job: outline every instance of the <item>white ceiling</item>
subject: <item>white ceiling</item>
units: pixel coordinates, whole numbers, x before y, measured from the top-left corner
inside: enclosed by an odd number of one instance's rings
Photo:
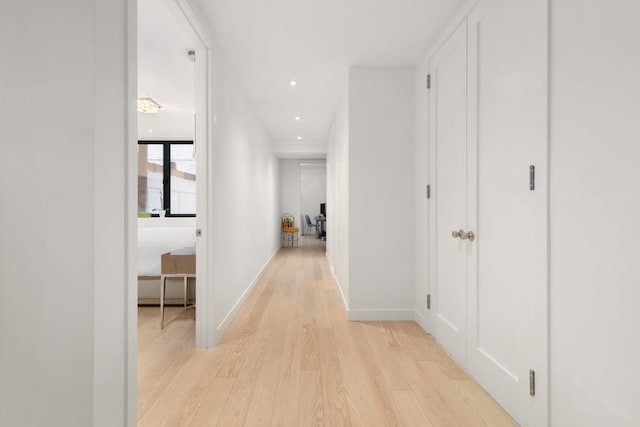
[[[288,147],[325,145],[334,115],[346,85],[349,65],[404,65],[417,63],[447,22],[469,0],[194,0],[243,82],[274,143]],[[294,89],[288,83],[293,78],[299,83]],[[297,123],[294,118],[299,115],[302,119]],[[303,140],[299,142],[296,136],[302,136]]]
[[[194,93],[195,77],[195,64],[188,60],[187,53],[193,46],[189,33],[174,15],[175,11],[168,7],[168,2],[161,0],[138,0],[138,97],[151,97],[163,107],[158,114],[138,113],[138,139],[185,140],[193,139],[195,103]]]

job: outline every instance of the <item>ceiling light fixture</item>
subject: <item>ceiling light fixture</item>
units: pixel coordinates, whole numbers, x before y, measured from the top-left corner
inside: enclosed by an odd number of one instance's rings
[[[138,98],[137,103],[137,110],[140,112],[150,114],[157,114],[162,107],[154,100],[150,98]]]
[[[302,136],[298,136],[297,139],[298,140],[302,140]]]
[[[291,87],[295,87],[297,85],[297,81],[295,80],[291,80],[290,79],[289,84]]]
[[[300,116],[295,116],[295,120],[298,121],[300,121],[301,117],[300,119]]]
[[[148,129],[148,133],[152,133],[154,131],[152,129]]]

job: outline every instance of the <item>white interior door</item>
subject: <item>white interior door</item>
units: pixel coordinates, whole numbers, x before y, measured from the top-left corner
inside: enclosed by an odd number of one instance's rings
[[[463,22],[430,61],[430,72],[432,83],[430,102],[431,180],[433,184],[432,223],[432,270],[431,274],[435,336],[439,343],[455,358],[461,363],[465,364],[467,351],[467,244],[458,238],[451,237],[454,230],[466,229],[467,223],[467,163],[467,30],[466,22]]]
[[[547,0],[483,0],[468,17],[469,35],[469,101],[468,124],[469,156],[468,185],[469,197],[468,226],[477,234],[477,240],[469,244],[468,282],[469,331],[468,370],[517,421],[526,426],[547,425],[547,193]],[[530,396],[530,370],[535,371],[535,396]],[[535,188],[530,188],[530,166],[535,166]]]

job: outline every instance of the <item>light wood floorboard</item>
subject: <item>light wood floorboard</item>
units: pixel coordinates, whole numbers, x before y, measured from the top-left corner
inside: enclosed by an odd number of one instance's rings
[[[517,424],[415,322],[347,322],[341,298],[330,273],[322,244],[318,240],[301,238],[301,248],[287,248],[280,251],[245,302],[217,347],[210,350],[195,350],[194,311],[172,306],[167,309],[165,330],[159,330],[159,309],[155,307],[139,307],[138,424],[144,426],[397,426],[512,426]]]

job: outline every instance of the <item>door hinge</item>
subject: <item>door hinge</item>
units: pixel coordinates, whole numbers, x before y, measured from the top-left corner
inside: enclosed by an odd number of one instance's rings
[[[534,397],[536,392],[535,387],[536,387],[535,380],[535,372],[534,370],[530,370],[529,373],[529,392],[530,396]]]
[[[430,294],[428,294],[426,300],[426,308],[429,309],[431,308],[431,298]]]
[[[535,167],[534,165],[530,165],[529,172],[529,189],[530,191],[534,191],[535,189]]]
[[[431,87],[431,75],[429,74],[428,73],[426,81],[427,89],[430,89]]]
[[[426,187],[426,195],[427,199],[430,199],[431,197],[431,187],[432,186],[428,185]]]

